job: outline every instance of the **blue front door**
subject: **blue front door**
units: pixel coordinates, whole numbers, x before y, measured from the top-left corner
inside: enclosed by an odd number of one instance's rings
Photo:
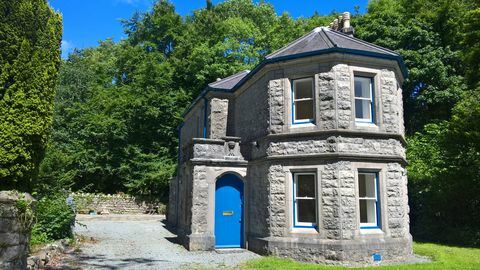
[[[215,248],[224,248],[243,247],[243,181],[233,174],[226,174],[216,181],[215,203]]]

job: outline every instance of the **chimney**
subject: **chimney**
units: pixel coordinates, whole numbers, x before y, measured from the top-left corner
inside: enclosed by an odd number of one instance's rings
[[[330,22],[329,28],[336,31],[339,31],[353,37],[354,33],[354,30],[350,23],[350,13],[345,11],[342,15],[337,18],[331,23]]]
[[[341,29],[339,30],[342,32],[348,35],[353,37],[354,33],[354,30],[352,26],[351,28],[350,21],[350,13],[348,12],[344,12],[342,15],[342,20],[343,24]]]
[[[332,29],[334,30],[338,30],[339,28],[339,23],[338,19],[335,19],[333,22],[333,28]]]

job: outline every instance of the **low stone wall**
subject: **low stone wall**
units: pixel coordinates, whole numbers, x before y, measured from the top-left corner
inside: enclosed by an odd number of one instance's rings
[[[34,214],[34,206],[36,201],[27,193],[23,194],[13,191],[0,191],[0,269],[26,269],[27,265],[27,258],[30,236],[30,231],[35,219]]]
[[[78,213],[85,214],[91,213],[100,214],[165,214],[166,210],[166,206],[159,202],[153,202],[149,200],[137,198],[124,194],[108,195],[102,194],[80,193],[74,193],[70,195],[74,198],[75,207]]]

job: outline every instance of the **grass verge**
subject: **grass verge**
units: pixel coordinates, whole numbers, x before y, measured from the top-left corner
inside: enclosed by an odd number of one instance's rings
[[[297,269],[302,270],[318,270],[357,269],[368,269],[381,270],[386,269],[390,270],[421,269],[431,270],[436,269],[480,269],[480,248],[473,248],[455,247],[429,243],[414,243],[414,252],[419,255],[430,257],[433,261],[429,263],[415,264],[401,265],[364,267],[360,268],[349,268],[343,267],[301,263],[288,259],[282,259],[274,257],[266,257],[250,261],[242,265],[242,269],[284,269],[293,270]]]

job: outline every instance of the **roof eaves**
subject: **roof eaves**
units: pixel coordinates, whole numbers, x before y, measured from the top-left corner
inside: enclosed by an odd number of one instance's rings
[[[215,82],[209,83],[208,86],[213,88],[217,88],[217,87],[214,86],[217,84],[222,84],[238,77],[245,74],[251,72],[248,70],[243,70],[243,71],[236,73],[220,80]],[[224,88],[219,88],[220,89],[226,89]]]

